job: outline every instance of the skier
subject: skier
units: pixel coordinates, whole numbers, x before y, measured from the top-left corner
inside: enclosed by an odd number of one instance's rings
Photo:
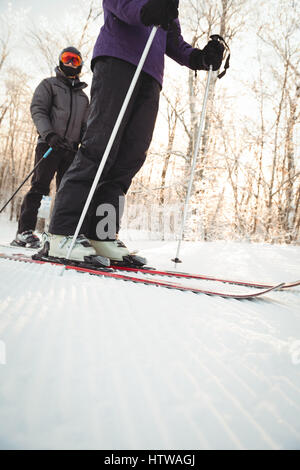
[[[60,52],[59,63],[55,70],[56,77],[46,78],[39,84],[34,93],[30,109],[33,120],[39,134],[35,157],[35,164],[41,159],[50,146],[53,150],[51,154],[45,159],[41,163],[35,171],[32,178],[30,191],[25,195],[22,203],[16,236],[10,245],[36,248],[40,246],[40,239],[34,234],[39,206],[43,195],[49,195],[51,181],[56,173],[56,188],[58,189],[63,176],[73,160],[86,127],[89,100],[83,89],[88,85],[79,79],[83,63],[81,53],[74,47],[67,47]]]
[[[218,41],[210,41],[202,50],[194,48],[183,40],[178,17],[178,0],[103,0],[104,22],[94,48],[92,61],[93,79],[92,83],[90,112],[86,133],[73,163],[65,175],[57,195],[49,229],[47,250],[48,256],[65,258],[93,181],[132,79],[153,25],[160,25],[155,37],[109,156],[88,212],[81,228],[81,234],[75,242],[70,259],[83,262],[85,256],[101,255],[118,262],[130,254],[128,249],[118,238],[121,215],[120,198],[127,193],[133,177],[143,165],[151,140],[158,110],[159,98],[163,80],[164,53],[180,64],[195,70],[208,70],[211,64],[216,71],[220,68],[223,57],[224,46]],[[114,208],[116,215],[116,225],[113,233],[99,232],[100,222],[104,217],[99,208],[108,206]]]

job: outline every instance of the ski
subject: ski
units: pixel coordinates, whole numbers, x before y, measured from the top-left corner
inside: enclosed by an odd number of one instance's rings
[[[128,272],[135,273],[139,273],[145,275],[184,279],[211,281],[223,283],[231,285],[237,285],[247,287],[251,287],[261,289],[268,289],[274,285],[271,283],[262,283],[250,281],[236,280],[199,274],[176,271],[166,271],[154,268],[155,267],[139,266],[135,266],[131,263],[123,263],[123,265],[119,263],[111,264],[110,268],[116,271]],[[280,289],[286,289],[294,287],[300,286],[300,280],[292,282],[285,283]],[[0,247],[15,249],[19,247],[17,247],[1,243]],[[36,251],[36,249],[30,248],[21,247],[21,249],[29,252]]]
[[[264,283],[240,280],[235,280],[219,277],[177,271],[161,270],[153,267],[143,266],[135,266],[131,263],[124,263],[122,266],[119,262],[115,264],[111,264],[110,268],[116,271],[135,273],[139,273],[143,275],[166,277],[170,278],[212,281],[232,285],[261,289],[267,289],[273,287],[273,283]],[[300,286],[300,279],[298,281],[283,283],[281,289],[287,289]],[[9,248],[16,250],[18,247],[2,243],[0,247]],[[20,247],[20,249],[30,252],[35,251],[36,253],[36,249],[30,248]]]
[[[150,267],[141,267],[121,266],[117,264],[109,266],[114,270],[127,272],[140,273],[146,275],[158,276],[171,278],[199,280],[219,282],[224,284],[237,285],[247,287],[262,289],[266,289],[271,288],[274,284],[261,283],[238,280],[234,280],[223,278],[184,272],[158,270],[158,269]],[[284,283],[281,288],[284,289],[300,286],[300,280],[292,282]]]
[[[104,268],[86,267],[86,263],[70,264],[65,264],[57,261],[57,259],[33,259],[29,256],[16,254],[8,255],[10,254],[0,253],[0,258],[13,261],[40,264],[45,264],[49,263],[55,266],[64,266],[65,269],[98,276],[102,278],[121,280],[139,284],[148,285],[181,291],[184,291],[199,294],[205,294],[211,296],[216,296],[225,298],[240,299],[252,299],[266,294],[270,292],[281,288],[284,284],[275,285],[263,290],[244,292],[222,292],[215,290],[199,289],[192,286],[188,286],[178,283],[161,280],[152,280],[145,278],[141,278],[118,273],[109,268]]]

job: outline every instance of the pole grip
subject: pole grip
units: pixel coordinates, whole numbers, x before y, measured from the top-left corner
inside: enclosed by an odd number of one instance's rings
[[[43,157],[41,158],[46,159],[52,151],[53,149],[54,148],[50,147],[43,156]]]

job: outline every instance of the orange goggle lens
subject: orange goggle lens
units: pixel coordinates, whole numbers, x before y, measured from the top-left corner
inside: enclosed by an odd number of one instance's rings
[[[71,62],[73,66],[77,67],[81,65],[82,64],[82,60],[81,57],[76,54],[69,52],[64,52],[61,56],[61,61],[65,64],[67,64]]]

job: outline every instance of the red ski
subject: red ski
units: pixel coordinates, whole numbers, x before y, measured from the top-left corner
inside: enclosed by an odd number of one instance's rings
[[[247,287],[251,287],[259,289],[267,289],[273,287],[274,283],[264,283],[249,281],[239,280],[235,280],[219,277],[215,277],[206,275],[191,273],[177,271],[161,270],[151,267],[139,267],[132,265],[123,266],[117,265],[111,265],[110,268],[116,271],[135,273],[139,273],[147,275],[181,279],[188,279],[210,281],[218,282],[227,284],[232,285],[237,285]],[[292,282],[285,283],[280,289],[288,289],[294,287],[300,286],[300,280]],[[0,247],[6,248],[10,248],[16,250],[17,247],[1,243]],[[32,251],[37,249],[26,248],[26,251]]]
[[[248,287],[265,289],[272,288],[273,284],[269,283],[269,284],[253,282],[244,281],[240,280],[234,280],[223,278],[189,273],[176,271],[168,271],[158,270],[154,268],[141,267],[129,267],[114,265],[109,267],[115,270],[120,271],[130,272],[163,277],[200,280],[213,281],[233,285],[238,285]],[[300,286],[300,280],[292,282],[284,283],[281,288],[284,289]]]
[[[158,280],[152,280],[145,278],[140,278],[114,272],[112,269],[98,268],[87,268],[86,266],[62,264],[50,259],[36,260],[26,255],[12,254],[12,255],[0,253],[0,258],[19,262],[23,262],[37,264],[44,264],[49,263],[56,266],[64,266],[65,269],[89,274],[99,276],[103,278],[113,279],[127,281],[135,283],[160,287],[199,294],[204,294],[212,296],[217,296],[226,298],[241,299],[250,299],[262,296],[272,291],[282,288],[284,283],[272,286],[266,289],[261,289],[257,291],[243,292],[222,292],[213,290],[199,289],[194,287],[168,281]]]

